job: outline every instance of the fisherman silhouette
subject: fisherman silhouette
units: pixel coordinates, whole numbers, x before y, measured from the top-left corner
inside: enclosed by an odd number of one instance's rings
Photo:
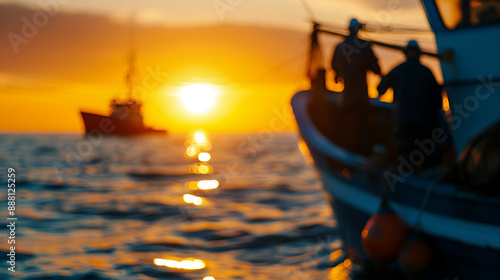
[[[441,87],[437,82],[431,70],[420,63],[420,58],[421,50],[416,40],[410,40],[404,50],[407,60],[393,69],[390,73],[383,77],[377,89],[380,95],[384,95],[389,88],[393,88],[394,92],[394,107],[396,119],[396,138],[400,156],[415,167],[428,168],[441,163],[442,159],[442,152],[439,146],[436,142],[433,151],[427,151],[423,159],[417,158],[411,158],[417,153],[411,153],[418,149],[424,141],[428,141],[432,138],[432,134],[435,129],[439,127],[439,119],[442,102]]]
[[[368,118],[369,103],[368,88],[366,79],[367,71],[371,71],[380,76],[380,68],[378,64],[378,60],[373,51],[370,43],[359,38],[357,35],[362,26],[354,17],[350,22],[349,27],[350,35],[345,38],[335,49],[332,60],[332,68],[335,72],[335,82],[338,82],[339,78],[343,80],[344,85],[344,89],[339,101],[339,113],[335,122],[334,129],[339,136],[336,140],[339,144],[349,150],[365,155],[369,154],[372,148],[368,146]],[[360,134],[365,132],[365,136]]]

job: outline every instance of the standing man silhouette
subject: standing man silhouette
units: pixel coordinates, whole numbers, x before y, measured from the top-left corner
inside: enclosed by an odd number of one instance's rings
[[[366,133],[368,128],[367,124],[369,104],[368,88],[366,78],[367,72],[371,71],[376,74],[380,75],[381,73],[377,58],[372,50],[370,42],[360,39],[357,35],[362,26],[356,18],[350,20],[349,29],[350,35],[335,48],[332,61],[332,68],[335,72],[335,82],[338,82],[339,78],[343,80],[344,88],[339,104],[340,108],[334,129],[337,135],[343,135],[341,139],[337,139],[341,145],[350,150],[366,155],[371,152],[371,147],[367,146],[368,142],[369,133]],[[346,124],[351,124],[355,126],[353,130],[349,128]],[[361,133],[368,134],[362,136]]]
[[[380,95],[383,95],[389,88],[393,88],[394,92],[394,101],[393,101],[397,124],[396,139],[400,155],[408,162],[414,162],[410,158],[410,154],[417,149],[417,141],[421,142],[431,138],[432,131],[439,127],[439,119],[442,102],[441,87],[437,82],[431,70],[420,63],[420,58],[421,50],[416,40],[410,40],[404,50],[407,60],[393,69],[390,73],[383,77],[377,89]],[[434,151],[426,156],[416,167],[429,168],[442,162],[442,152],[438,144]]]

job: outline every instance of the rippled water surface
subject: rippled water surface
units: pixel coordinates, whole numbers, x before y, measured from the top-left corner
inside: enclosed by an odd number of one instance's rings
[[[7,167],[16,169],[16,218],[16,274],[7,271],[8,265],[3,261],[0,279],[218,279],[345,279],[350,265],[345,262],[334,268],[329,267],[330,258],[334,258],[340,245],[331,211],[326,203],[314,169],[306,164],[297,147],[297,136],[293,133],[279,133],[272,135],[247,134],[221,135],[177,135],[125,138],[86,139],[79,135],[0,135],[0,167],[7,175]],[[9,233],[4,225],[1,230],[0,250],[5,261],[8,250],[7,237]],[[6,175],[0,203],[4,209],[0,212],[5,222],[7,217]],[[197,155],[203,151],[208,152],[198,159]]]

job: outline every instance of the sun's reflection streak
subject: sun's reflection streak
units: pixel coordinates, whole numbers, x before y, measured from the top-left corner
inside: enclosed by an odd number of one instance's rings
[[[205,200],[202,198],[194,195],[188,194],[184,194],[183,197],[184,202],[188,203],[189,204],[193,204],[199,206],[205,204]]]
[[[213,172],[213,167],[210,165],[203,163],[197,163],[195,164],[190,166],[189,170],[191,174],[205,175],[210,174]]]
[[[186,157],[191,158],[195,157],[199,152],[199,148],[197,146],[193,145],[192,145],[187,147],[185,153]]]
[[[186,147],[185,156],[189,158],[193,158],[197,157],[201,161],[210,161],[210,155],[208,152],[211,150],[212,146],[211,142],[208,137],[206,132],[199,130],[195,131],[190,139],[186,141]],[[201,154],[201,159],[200,157]]]
[[[200,161],[192,166],[191,164],[189,171],[193,174],[199,174],[204,175],[213,173],[213,167],[206,163],[211,160],[211,154],[208,152],[211,150],[212,146],[211,142],[208,137],[206,133],[201,130],[196,130],[192,135],[191,139],[187,140],[186,145],[185,156],[189,158],[196,158]]]
[[[202,181],[198,181],[197,184],[198,189],[203,190],[211,190],[215,189],[219,187],[219,182],[216,180],[200,180]]]
[[[198,154],[198,160],[202,162],[206,162],[210,161],[211,157],[210,153],[206,152],[202,152]]]
[[[213,174],[213,167],[206,162],[211,161],[211,156],[208,152],[211,148],[211,142],[205,132],[199,130],[194,132],[190,140],[186,141],[186,150],[185,155],[192,158],[197,157],[199,161],[189,167],[189,172],[192,174],[202,175]],[[186,189],[193,191],[209,191],[217,189],[220,183],[216,180],[201,180],[197,181],[186,182],[185,185]],[[188,204],[192,204],[198,206],[206,205],[207,202],[205,198],[188,193],[183,195],[183,201]]]
[[[192,190],[202,190],[204,191],[209,190],[213,190],[218,188],[219,186],[219,182],[216,180],[202,180],[198,181],[192,181],[188,182],[185,184],[187,189]]]
[[[202,260],[198,259],[190,258],[182,260],[165,259],[159,258],[155,258],[154,260],[154,264],[158,266],[165,266],[170,268],[186,270],[200,270],[206,267],[206,263]]]
[[[209,141],[207,136],[206,133],[200,130],[194,132],[193,137],[194,142],[198,145],[202,146],[206,146],[210,141]]]

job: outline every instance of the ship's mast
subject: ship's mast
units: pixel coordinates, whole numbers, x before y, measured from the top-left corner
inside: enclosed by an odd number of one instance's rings
[[[135,65],[135,54],[133,50],[131,50],[129,56],[129,62],[128,60],[129,67],[127,72],[126,79],[128,98],[129,100],[133,100],[133,89],[134,85]]]
[[[135,68],[135,46],[134,42],[135,28],[135,17],[133,13],[130,15],[129,30],[129,38],[128,47],[129,51],[128,66],[128,70],[126,76],[126,82],[127,88],[128,100],[134,100],[133,91],[134,86]]]

